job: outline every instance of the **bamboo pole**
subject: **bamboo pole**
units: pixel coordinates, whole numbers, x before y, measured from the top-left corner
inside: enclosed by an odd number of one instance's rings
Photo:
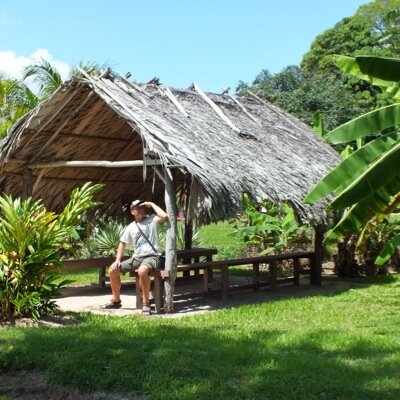
[[[199,86],[195,83],[193,85],[195,90],[210,106],[219,117],[232,129],[236,132],[239,133],[242,131],[236,126],[234,124],[223,112],[219,106],[213,102]]]
[[[167,87],[163,87],[165,88],[161,88],[165,94],[176,107],[181,113],[187,117],[190,117],[182,105],[174,95],[171,90]]]
[[[243,105],[235,96],[229,95],[228,95],[241,109],[246,115],[260,126],[262,125],[261,122],[252,115],[249,112]]]
[[[29,164],[27,167],[31,169],[39,168],[51,168],[74,167],[86,167],[109,168],[120,168],[137,167],[141,167],[145,164],[143,160],[116,161],[98,160],[83,160],[79,161],[75,160],[76,161],[57,161],[45,163],[37,163]],[[145,165],[161,165],[161,162],[158,160],[147,160]]]

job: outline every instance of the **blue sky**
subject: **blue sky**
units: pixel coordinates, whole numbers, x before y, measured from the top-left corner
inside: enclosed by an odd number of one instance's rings
[[[233,91],[240,80],[250,84],[261,70],[266,69],[273,73],[279,72],[288,65],[298,65],[317,35],[332,27],[343,18],[354,14],[361,5],[369,2],[361,0],[163,0],[73,0],[63,1],[51,0],[0,0],[0,69],[10,75],[19,77],[23,67],[41,57],[48,58],[66,78],[70,68],[81,61],[94,61],[100,64],[106,63],[119,73],[131,72],[131,79],[140,82],[145,82],[156,76],[166,85],[182,89],[195,82],[204,90],[217,92],[229,86]]]

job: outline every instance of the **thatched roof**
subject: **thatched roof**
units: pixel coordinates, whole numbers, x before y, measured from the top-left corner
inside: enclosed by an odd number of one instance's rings
[[[291,203],[301,218],[316,224],[324,220],[324,205],[307,206],[303,204],[303,199],[310,188],[340,160],[337,153],[313,133],[310,127],[282,110],[255,97],[238,98],[225,94],[204,93],[195,85],[186,90],[169,89],[155,81],[149,84],[138,84],[121,77],[109,77],[74,79],[68,82],[48,99],[19,121],[0,145],[0,191],[20,196],[24,194],[24,186],[31,184],[30,192],[34,198],[42,198],[48,207],[58,209],[64,205],[72,188],[87,181],[102,182],[107,185],[98,196],[110,213],[120,213],[121,206],[138,197],[162,202],[164,195],[164,184],[160,179],[162,167],[170,172],[180,191],[185,191],[190,185],[192,209],[209,211],[214,218],[230,217],[240,208],[242,192],[247,192],[255,201],[268,198],[274,201],[285,201]],[[85,161],[119,161],[144,160],[144,166],[117,168],[78,166],[58,167],[65,161]]]

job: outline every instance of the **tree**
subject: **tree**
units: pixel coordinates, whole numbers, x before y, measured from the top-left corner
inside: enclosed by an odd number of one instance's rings
[[[33,82],[39,86],[39,97],[42,101],[52,94],[63,84],[63,80],[59,72],[52,64],[43,58],[40,63],[30,65],[24,69],[23,80],[25,80],[30,77],[33,78]],[[102,69],[107,68],[106,63],[102,66],[93,62],[89,62],[85,63],[81,61],[78,66],[75,66],[71,71],[70,78],[81,76],[80,68],[92,76],[99,76]]]
[[[7,132],[15,123],[20,118],[29,111],[36,107],[39,102],[44,100],[56,91],[64,83],[61,75],[54,66],[46,60],[42,59],[40,63],[30,65],[24,69],[23,80],[32,78],[34,84],[38,85],[39,91],[36,95],[24,82],[9,78],[4,75],[0,75],[0,138],[6,136]],[[99,76],[103,68],[106,68],[106,63],[102,66],[93,62],[81,63],[72,69],[70,77],[77,77],[81,75],[80,70],[83,70],[90,75],[95,76]]]
[[[344,143],[381,132],[379,135],[346,158],[317,184],[306,197],[305,201],[312,204],[331,193],[335,196],[329,205],[329,210],[346,210],[343,216],[329,233],[327,238],[336,239],[350,233],[367,232],[367,226],[382,215],[388,216],[395,212],[400,212],[400,169],[399,165],[400,153],[400,103],[396,102],[363,115],[329,132],[326,138],[331,144]],[[398,102],[400,98],[399,93],[400,71],[400,59],[365,56],[351,57],[337,56],[337,64],[346,72],[351,73],[361,79],[367,79],[373,84],[383,86]],[[394,231],[389,241],[377,258],[376,263],[381,265],[388,260],[400,243],[400,231]]]
[[[378,35],[374,34],[371,24],[351,18],[344,18],[332,28],[325,31],[321,34],[317,36],[313,43],[311,44],[310,51],[304,55],[301,64],[302,70],[311,72],[312,71],[321,73],[324,72],[329,72],[340,76],[341,74],[334,65],[333,58],[335,54],[351,55],[358,51],[368,54],[376,47],[379,46],[379,39]]]
[[[284,109],[297,117],[304,122],[311,126],[313,125],[314,115],[317,111],[322,115],[326,129],[330,130],[339,125],[370,109],[375,105],[372,96],[366,97],[363,102],[344,86],[342,82],[333,74],[324,74],[313,72],[304,71],[296,66],[289,66],[279,73],[274,75],[265,70],[260,73],[254,81],[252,87],[241,82],[237,89],[238,95],[246,95],[246,90],[251,90],[264,99]]]
[[[4,137],[12,125],[22,116],[37,105],[39,100],[37,96],[25,85],[21,82],[15,79],[11,79],[4,75],[0,75],[0,137]]]
[[[354,56],[361,54],[381,56],[396,56],[400,47],[400,0],[376,0],[359,8],[355,15],[349,18],[345,18],[330,29],[317,36],[309,50],[304,56],[300,67],[292,66],[286,68],[276,75],[271,74],[268,70],[263,70],[255,79],[251,86],[240,81],[237,90],[238,95],[243,94],[248,90],[255,92],[261,97],[283,108],[309,125],[313,125],[315,112],[319,114],[323,121],[326,129],[330,130],[360,115],[376,108],[391,104],[392,99],[378,87],[372,85],[367,81],[343,73],[335,66],[334,59],[335,54]],[[338,146],[340,151],[343,146]]]

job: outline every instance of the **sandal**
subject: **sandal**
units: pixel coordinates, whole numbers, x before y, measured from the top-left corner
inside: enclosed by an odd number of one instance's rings
[[[101,308],[106,309],[117,309],[121,308],[121,300],[117,301],[116,302],[113,298],[112,300]]]
[[[142,315],[151,315],[151,308],[149,304],[150,303],[143,303],[142,308]]]

